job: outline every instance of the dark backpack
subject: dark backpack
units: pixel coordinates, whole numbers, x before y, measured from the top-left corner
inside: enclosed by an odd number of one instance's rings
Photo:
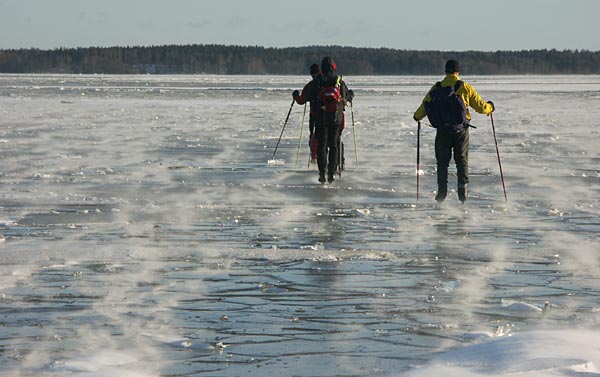
[[[431,124],[434,128],[451,131],[456,131],[468,127],[466,115],[466,106],[461,96],[456,93],[463,83],[460,79],[454,86],[441,87],[441,82],[437,82],[434,89],[429,94],[432,100],[429,102],[424,102],[426,113]]]

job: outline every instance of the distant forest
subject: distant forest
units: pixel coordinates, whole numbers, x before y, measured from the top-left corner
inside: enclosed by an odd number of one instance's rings
[[[150,47],[64,48],[49,50],[32,49],[0,50],[0,72],[5,73],[148,74],[248,74],[259,75],[276,74],[280,75],[307,74],[310,65],[325,56],[332,56],[338,65],[338,71],[345,75],[437,75],[442,73],[445,60],[452,58],[460,61],[463,74],[493,75],[516,74],[600,74],[600,51],[576,50],[533,50],[488,52],[474,51],[455,52],[445,51],[422,51],[381,48],[362,48],[335,46],[318,46],[287,48],[270,48],[254,46],[196,45],[167,45]]]

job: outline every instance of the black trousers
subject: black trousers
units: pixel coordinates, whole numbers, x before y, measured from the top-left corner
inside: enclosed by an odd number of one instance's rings
[[[329,175],[334,175],[337,169],[339,152],[338,148],[340,139],[341,130],[341,126],[335,123],[331,123],[327,125],[321,124],[317,124],[316,129],[316,136],[318,145],[317,162],[320,174],[324,175],[327,170]]]
[[[468,162],[469,140],[469,128],[465,128],[457,132],[438,130],[435,139],[435,152],[437,163],[437,175],[438,189],[442,191],[447,190],[448,176],[448,168],[453,154],[457,170],[458,187],[464,187],[469,182],[468,173]]]

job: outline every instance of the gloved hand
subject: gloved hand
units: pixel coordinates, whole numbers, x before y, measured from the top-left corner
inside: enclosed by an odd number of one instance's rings
[[[413,117],[414,121],[418,122],[421,121],[414,116]]]
[[[349,90],[348,93],[349,97],[348,101],[351,102],[352,102],[355,95],[353,90]]]
[[[492,112],[496,111],[495,110],[495,106],[493,102],[491,101],[486,102],[492,106]]]
[[[300,92],[298,90],[295,90],[292,94],[292,95],[295,100],[297,96],[298,97],[300,94]]]

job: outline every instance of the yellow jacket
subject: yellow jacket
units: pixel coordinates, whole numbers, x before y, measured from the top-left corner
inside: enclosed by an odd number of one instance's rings
[[[473,108],[476,112],[483,114],[490,114],[493,109],[492,105],[484,101],[473,87],[466,82],[462,84],[456,93],[460,95],[465,103],[467,120],[471,120],[471,116],[469,112],[469,107]],[[419,108],[414,112],[414,119],[419,121],[426,116],[426,111],[424,105],[425,102],[431,102],[430,92],[435,88],[435,84],[424,98]],[[456,74],[448,74],[441,82],[441,87],[454,86],[460,79]]]

